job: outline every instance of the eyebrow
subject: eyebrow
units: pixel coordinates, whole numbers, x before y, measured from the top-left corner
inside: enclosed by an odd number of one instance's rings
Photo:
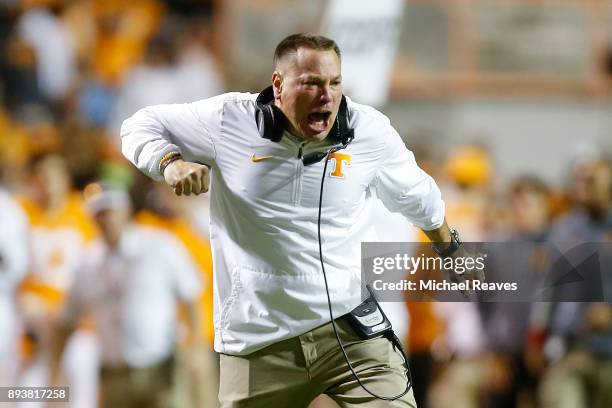
[[[303,80],[312,80],[321,81],[325,78],[321,76],[314,74],[305,74],[300,78]],[[337,76],[332,78],[331,81],[341,80],[343,76],[339,75]]]

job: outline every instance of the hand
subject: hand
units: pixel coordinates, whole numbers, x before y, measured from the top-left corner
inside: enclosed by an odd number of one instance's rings
[[[478,264],[475,262],[471,262],[471,267],[465,267],[469,264],[465,261],[463,265],[464,270],[461,273],[454,271],[451,272],[454,278],[455,278],[459,281],[476,281],[485,282],[485,273],[484,268],[478,268]],[[478,258],[484,258],[482,254],[477,252],[473,253],[469,251],[462,245],[452,256],[454,258],[475,259]]]
[[[197,195],[208,191],[210,180],[209,169],[206,165],[184,161],[181,158],[170,163],[165,169],[163,174],[166,182],[173,188],[176,195],[188,195],[193,194]]]
[[[470,281],[475,282],[473,281],[485,282],[485,275],[484,268],[478,268],[475,262],[468,268],[465,259],[475,259],[483,255],[479,253],[472,253],[466,250],[462,244],[457,251],[451,256],[456,263],[457,258],[463,258],[464,260],[461,272],[454,270],[449,271],[451,283],[452,282],[460,284]],[[471,290],[460,290],[461,294],[468,300],[474,292]]]

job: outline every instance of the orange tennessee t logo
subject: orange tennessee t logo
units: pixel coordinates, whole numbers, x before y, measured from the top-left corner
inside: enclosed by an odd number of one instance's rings
[[[346,165],[350,165],[351,161],[351,155],[338,153],[330,153],[329,158],[334,160],[334,168],[330,175],[331,177],[340,178],[344,178],[345,176],[343,172],[342,173],[343,167],[343,163],[346,163]]]

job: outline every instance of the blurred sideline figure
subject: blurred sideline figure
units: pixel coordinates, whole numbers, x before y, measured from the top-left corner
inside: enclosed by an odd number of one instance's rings
[[[196,392],[195,398],[208,408],[218,407],[218,360],[213,350],[214,338],[212,299],[213,278],[212,273],[212,255],[209,241],[205,238],[181,215],[187,211],[183,208],[186,200],[181,200],[161,184],[149,182],[145,184],[151,187],[146,194],[145,207],[136,212],[134,219],[136,224],[157,228],[171,234],[182,243],[200,272],[202,280],[202,290],[198,300],[198,306],[200,310],[202,346],[195,357],[187,352],[194,352],[193,347],[180,355],[186,360],[200,359],[201,367],[201,380],[199,384],[192,384],[193,379],[186,375],[185,370],[179,370],[177,382],[183,384],[182,388]],[[179,364],[182,368],[185,364]]]
[[[95,227],[83,207],[80,194],[72,190],[72,182],[64,161],[59,155],[32,157],[26,191],[20,201],[30,223],[31,261],[27,276],[20,288],[18,301],[23,321],[22,358],[19,374],[18,384],[24,386],[43,386],[48,383],[47,352],[69,289],[72,284],[77,264],[87,245],[96,236]],[[93,368],[93,362],[84,358],[77,359],[74,355],[86,354],[79,350],[90,350],[93,345],[93,338],[90,330],[79,333],[90,335],[74,337],[80,341],[72,342],[67,355],[67,361],[75,362],[68,369],[73,387],[73,400],[79,401],[79,383],[88,381]]]
[[[108,134],[115,136],[119,133],[122,121],[144,107],[151,104],[174,103],[183,103],[216,95],[222,91],[221,81],[209,54],[204,48],[193,45],[198,42],[197,32],[194,28],[190,30],[174,26],[178,23],[171,20],[165,24],[149,42],[145,50],[142,61],[127,73],[118,91],[117,99],[109,119]]]
[[[27,220],[19,206],[6,191],[0,189],[0,387],[14,385],[14,370],[16,363],[16,358],[13,350],[17,347],[16,330],[17,320],[15,304],[16,290],[26,273],[28,264],[28,237]]]
[[[552,305],[548,329],[549,335],[544,346],[544,352],[551,364],[542,381],[540,399],[541,406],[545,408],[561,408],[565,407],[580,408],[602,408],[612,406],[612,306],[608,303],[559,302]],[[573,170],[572,197],[576,198],[574,208],[554,225],[551,234],[551,241],[555,243],[605,242],[612,242],[612,164],[608,158],[596,157],[577,164]],[[612,292],[609,282],[604,281],[603,293],[609,297]],[[603,259],[601,264],[606,265],[610,260]]]
[[[191,371],[196,378],[201,362],[197,360],[199,343],[198,310],[195,302],[200,292],[200,278],[188,254],[172,236],[158,229],[130,224],[131,208],[129,197],[125,191],[95,184],[86,188],[87,206],[100,230],[101,239],[93,243],[79,263],[77,277],[73,285],[52,350],[51,364],[52,384],[60,384],[60,363],[62,351],[70,334],[78,325],[81,318],[91,313],[100,338],[101,357],[100,366],[100,401],[102,407],[164,407],[189,404],[197,405],[197,401],[178,402],[174,391],[175,353],[179,302],[187,308],[188,343],[193,348],[189,352],[193,359]]]
[[[489,375],[488,403],[492,406],[501,407],[534,406],[537,401],[537,377],[541,369],[537,348],[536,337],[542,326],[542,315],[546,313],[548,304],[539,302],[491,302],[480,304],[487,339]],[[501,240],[531,242],[530,250],[522,253],[520,257],[506,258],[502,268],[509,276],[529,270],[531,282],[541,282],[545,277],[548,266],[546,259],[552,218],[553,198],[549,186],[539,178],[528,174],[516,178],[510,183],[507,194],[509,228],[505,232],[495,231],[499,237],[494,237],[494,241]]]
[[[612,240],[612,166],[609,158],[595,158],[577,163],[574,167],[570,194],[574,201],[574,208],[554,225],[551,234],[551,240],[562,242],[603,242]]]
[[[485,347],[485,335],[477,304],[470,302],[434,302],[429,309],[424,305],[414,307],[432,321],[421,321],[421,325],[432,326],[424,331],[430,336],[423,335],[421,339],[420,352],[420,362],[427,373],[432,369],[432,363],[422,351],[429,340],[433,357],[443,363],[443,368],[430,387],[426,400],[426,406],[437,408],[470,408],[477,405],[483,385],[482,379],[485,375],[482,360]],[[443,166],[445,179],[440,185],[447,202],[446,211],[448,216],[462,233],[462,239],[466,242],[483,242],[486,238],[483,217],[488,201],[488,194],[493,174],[492,164],[488,152],[479,145],[460,145],[450,151]]]

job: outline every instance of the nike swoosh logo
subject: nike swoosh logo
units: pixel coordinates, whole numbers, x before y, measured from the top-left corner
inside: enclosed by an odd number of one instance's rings
[[[259,162],[271,159],[274,157],[272,156],[257,156],[254,154],[252,154],[251,157],[251,161],[254,162]]]

